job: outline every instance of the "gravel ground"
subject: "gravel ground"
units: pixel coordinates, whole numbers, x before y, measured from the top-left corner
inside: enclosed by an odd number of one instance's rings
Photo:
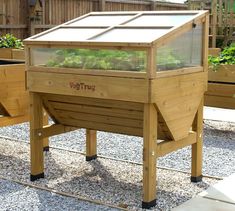
[[[56,149],[50,149],[50,152],[46,153],[45,160],[45,178],[32,183],[42,187],[46,187],[105,203],[128,208],[128,209],[141,210],[142,190],[142,166],[134,163],[124,162],[101,158],[97,160],[89,162],[85,162],[84,156],[80,154]],[[45,191],[30,188],[7,181],[0,180],[0,210],[79,210],[80,207],[83,210],[105,210],[102,206],[62,196]],[[235,172],[235,123],[204,120],[204,143],[203,150],[204,154],[203,163],[203,174],[221,177],[228,176]],[[29,125],[26,123],[13,126],[0,128],[0,136],[5,136],[18,140],[16,141],[0,138],[0,175],[7,178],[29,183],[29,143]],[[190,174],[161,169],[157,169],[157,174],[158,180],[157,189],[158,201],[155,210],[168,210],[181,204],[218,181],[215,179],[204,178],[202,182],[194,184],[190,182]],[[142,138],[135,137],[102,132],[98,132],[98,154],[124,160],[142,163]],[[50,138],[50,146],[59,147],[71,150],[85,152],[85,130],[78,130],[66,134]],[[185,171],[190,172],[190,147],[185,148],[158,159],[158,166],[168,167]],[[113,208],[106,206],[107,211]]]
[[[16,183],[5,180],[0,179],[0,209],[1,211],[14,210],[41,210],[45,211],[54,210],[79,211],[77,210],[92,210],[96,211],[100,210],[112,210],[114,211],[119,209],[106,208],[108,207],[93,204],[82,201],[69,197],[62,196],[57,194],[46,191],[40,190],[34,188],[30,188]]]
[[[29,180],[29,145],[26,143],[15,142],[4,139],[0,139],[0,175],[11,179],[29,183],[44,187],[51,188],[54,190],[61,191],[110,204],[123,207],[134,210],[141,210],[142,190],[142,166],[133,163],[117,161],[101,158],[90,162],[86,162],[83,155],[76,153],[56,149],[52,149],[45,155],[45,179],[41,179],[32,183]],[[158,179],[157,190],[158,199],[155,210],[168,210],[184,202],[193,197],[198,193],[206,189],[212,184],[216,183],[218,180],[214,179],[204,178],[202,182],[196,183],[191,183],[189,174],[166,170],[158,169],[157,174]],[[30,203],[31,198],[27,199],[30,191],[37,191],[24,188],[16,201],[20,200],[20,197],[26,201],[25,206],[29,209],[33,208],[35,202]],[[55,210],[63,210],[64,208],[60,207],[56,198],[49,199],[51,203],[51,207],[54,203],[59,208]],[[14,203],[8,202],[8,200],[15,200],[11,197],[6,197],[2,199],[7,201],[11,209],[11,203],[14,209]],[[69,205],[73,206],[74,200],[66,201],[67,199],[62,199]],[[44,210],[48,209],[44,205],[39,203],[39,210]],[[101,208],[90,204],[86,206],[94,206],[92,210]],[[43,198],[48,196],[52,193],[48,193]],[[79,206],[78,201],[76,206]],[[37,196],[35,200],[39,197]]]
[[[221,177],[229,176],[230,174],[235,173],[235,123],[234,123],[204,120],[204,135],[203,158],[203,174]],[[99,155],[107,156],[120,159],[137,162],[142,162],[142,138],[117,134],[101,132],[98,132],[98,144],[97,149]],[[72,132],[50,138],[50,146],[59,147],[66,149],[85,152],[85,130],[78,130],[73,132]],[[167,167],[190,172],[191,160],[191,147],[186,147],[170,154],[158,159],[158,166]],[[27,123],[8,127],[0,128],[0,136],[4,136],[11,137],[20,141],[29,141],[29,128]]]

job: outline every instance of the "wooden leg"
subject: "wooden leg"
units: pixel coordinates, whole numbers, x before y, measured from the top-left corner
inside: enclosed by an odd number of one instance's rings
[[[144,208],[148,209],[156,205],[156,154],[157,132],[157,112],[153,104],[145,104],[144,107],[144,120],[143,141],[143,191],[143,195],[142,208]]]
[[[91,130],[87,129],[86,132],[86,161],[90,161],[96,159],[97,157],[97,135],[95,130]]]
[[[49,138],[44,138],[43,141],[43,151],[49,151]],[[45,110],[43,110],[43,124],[44,126],[48,125],[48,119],[49,119],[47,114]]]
[[[44,166],[43,147],[43,139],[35,133],[35,130],[43,127],[43,119],[42,102],[38,94],[36,93],[31,93],[29,94],[30,100],[30,146],[31,166],[31,175],[30,180],[33,181],[44,177]]]
[[[198,182],[202,180],[202,153],[203,141],[202,137],[203,129],[203,110],[204,100],[202,99],[195,117],[193,125],[193,130],[197,132],[197,142],[194,144],[192,144],[192,151],[191,170],[191,181],[194,182]]]

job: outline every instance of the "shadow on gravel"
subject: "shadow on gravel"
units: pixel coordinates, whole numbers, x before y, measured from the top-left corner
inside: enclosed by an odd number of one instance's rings
[[[73,177],[71,180],[56,184],[54,187],[54,189],[70,193],[92,200],[96,200],[105,203],[107,203],[123,207],[123,206],[132,209],[135,207],[141,208],[142,196],[142,180],[138,181],[128,182],[123,181],[122,175],[120,175],[120,179],[114,176],[108,168],[103,165],[99,160],[92,160],[87,165],[93,166],[91,171],[84,170],[81,176]],[[166,191],[166,189],[162,189],[159,185],[157,188],[157,204],[155,208],[162,210],[167,204],[166,200],[172,199],[170,205],[174,204],[176,206],[185,201],[189,200],[191,196],[183,193],[180,189],[179,192]],[[202,182],[196,185],[203,189],[208,188],[209,184]],[[159,175],[161,182],[165,179]],[[124,169],[122,170],[127,171],[125,170],[131,171],[131,169]]]
[[[214,148],[223,149],[227,149],[231,151],[234,151],[235,153],[235,140],[233,140],[223,137],[210,137],[206,136],[205,138],[204,136],[204,141],[203,143],[204,147],[209,148],[213,147]]]
[[[23,190],[26,187],[18,185],[14,183],[10,183],[12,182],[6,180],[0,179],[0,202],[2,198],[6,198],[10,195],[14,194],[19,191]],[[16,188],[17,186],[17,190]]]
[[[211,185],[206,182],[203,181],[203,178],[201,182],[193,183],[195,187],[196,186],[200,188],[207,189],[211,186]]]
[[[54,179],[56,179],[62,177],[62,176],[64,172],[64,170],[59,166],[61,165],[58,165],[56,161],[53,157],[51,152],[50,151],[48,152],[44,152],[44,160],[45,164],[44,162],[45,168],[44,166],[45,170],[44,169],[45,173],[45,178],[49,180]]]
[[[19,159],[15,157],[11,156],[7,156],[0,153],[0,166],[1,172],[0,170],[0,175],[5,176],[12,179],[19,180],[27,182],[29,182],[30,176],[30,162],[23,159]],[[45,177],[49,179],[55,179],[62,176],[63,175],[63,171],[60,167],[56,162],[53,157],[52,157],[50,152],[46,152],[45,154],[44,152],[45,168]],[[48,180],[44,180],[44,184]]]
[[[110,171],[104,166],[103,166],[99,160],[92,160],[86,164],[92,166],[92,170],[83,170],[81,176],[73,177],[70,181],[65,182],[56,184],[55,189],[58,189],[62,191],[72,193],[76,195],[90,199],[101,201],[105,203],[120,204],[129,206],[130,200],[132,205],[140,204],[142,199],[142,181],[130,183],[122,181],[114,177]]]
[[[216,129],[210,128],[212,129],[208,128],[206,129],[204,129],[204,134],[207,135],[222,137],[229,137],[230,139],[234,139],[235,142],[235,131],[227,130],[222,130]]]
[[[22,159],[19,159],[15,157],[11,156],[7,156],[0,153],[0,170],[1,168],[0,174],[3,176],[5,176],[12,179],[23,180],[29,180],[30,176],[30,170],[29,172],[30,166],[29,162]]]

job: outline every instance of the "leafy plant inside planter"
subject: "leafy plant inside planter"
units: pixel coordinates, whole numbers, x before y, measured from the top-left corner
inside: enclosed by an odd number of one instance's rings
[[[220,56],[214,57],[216,56],[209,56],[208,58],[209,66],[216,72],[221,64],[226,64],[230,65],[235,64],[235,44],[231,44],[230,46],[223,49],[219,55]]]
[[[47,67],[58,67],[86,69],[91,69],[114,70],[137,71],[146,71],[146,53],[143,51],[129,51],[101,49],[61,49],[56,51],[55,56],[49,60],[46,64]],[[183,63],[172,54],[168,49],[161,52],[161,56],[157,56],[157,63],[158,71],[165,70],[177,69],[183,66]]]
[[[108,50],[86,49],[65,49],[63,50],[57,50],[55,56],[47,62],[46,67],[63,67],[68,68],[91,69],[114,70],[145,71],[145,65],[146,57],[145,52],[137,51],[128,51]]]
[[[23,45],[22,41],[11,34],[7,34],[5,35],[0,37],[0,48],[15,48],[19,49],[23,48]]]
[[[182,58],[180,61],[179,56],[174,55],[174,54],[170,48],[162,48],[161,51],[158,51],[157,56],[157,70],[159,71],[170,70],[182,68],[185,65],[182,62]]]

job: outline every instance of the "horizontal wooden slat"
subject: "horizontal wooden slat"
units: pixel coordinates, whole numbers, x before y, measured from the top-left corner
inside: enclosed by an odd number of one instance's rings
[[[80,120],[89,121],[97,123],[103,123],[107,124],[133,127],[142,128],[143,126],[143,121],[139,120],[124,118],[120,118],[116,117],[108,116],[93,114],[84,113],[74,112],[62,110],[55,110],[55,111],[60,118],[61,119],[63,118]]]
[[[44,104],[47,111],[53,118],[57,123],[68,126],[84,128],[124,134],[131,135],[140,136],[144,135],[143,134],[142,128],[143,116],[140,115],[143,114],[143,104],[124,101],[99,99],[83,97],[74,96],[70,96],[51,94],[40,93]],[[90,110],[86,110],[87,107]],[[109,112],[105,112],[106,109]]]
[[[27,25],[23,24],[19,25],[20,24],[14,24],[8,25],[10,24],[4,25],[1,24],[0,27],[0,29],[23,29],[27,28]]]
[[[207,95],[220,96],[234,98],[235,101],[235,84],[230,84],[214,83],[208,83],[208,89],[206,93],[205,94]]]
[[[82,97],[78,96],[74,96],[60,95],[54,94],[40,93],[41,96],[49,101],[65,103],[77,104],[84,105],[90,105],[99,107],[116,108],[121,109],[125,109],[130,110],[143,112],[143,104],[139,103],[130,102],[126,101],[112,100],[101,99],[95,98]]]
[[[39,139],[50,137],[56,135],[60,135],[58,134],[69,132],[77,129],[79,128],[74,127],[70,127],[63,125],[59,124],[55,124],[53,125],[49,125],[42,127],[44,128],[36,129],[35,131],[35,135],[39,137],[41,138]]]
[[[100,107],[91,105],[75,104],[63,103],[50,101],[50,103],[54,109],[58,110],[62,110],[73,111],[83,113],[97,114],[109,116],[118,117],[127,117],[131,119],[143,119],[143,112],[138,111],[121,109],[109,107]]]
[[[131,78],[147,78],[147,76],[146,72],[142,72],[124,71],[106,70],[94,70],[90,69],[88,70],[84,69],[68,68],[64,68],[60,67],[60,68],[43,67],[34,66],[30,66],[29,69],[30,71],[41,72],[61,73],[68,74],[90,75],[101,76],[105,76]],[[111,49],[115,49],[120,50],[120,48],[108,48]],[[102,47],[100,48],[104,49],[106,48]],[[41,47],[45,47],[43,46],[38,46]],[[78,49],[80,46],[77,46]],[[92,49],[92,46],[89,48]],[[123,47],[122,50],[125,50]],[[72,47],[76,47],[76,46],[74,46]],[[139,49],[138,49],[136,50],[141,50]]]
[[[99,123],[86,121],[82,120],[66,119],[62,119],[62,124],[84,128],[88,129],[97,130],[108,132],[118,133],[122,134],[138,136],[143,136],[143,129],[141,128],[134,128],[123,126],[114,125],[108,124]]]
[[[14,49],[12,49],[12,59],[21,60],[25,60],[25,54],[24,50]]]
[[[61,74],[51,73],[37,72],[29,71],[27,77],[27,87],[31,92],[49,93],[66,95],[79,96],[83,96],[97,98],[106,99],[121,100],[135,102],[139,102],[143,103],[148,102],[148,80],[146,79],[120,78],[116,77],[90,76],[71,74]]]
[[[221,51],[221,49],[219,48],[209,48],[208,51],[208,55],[214,56],[218,56]]]
[[[165,155],[171,152],[175,151],[179,149],[187,146],[196,143],[196,134],[195,132],[191,132],[187,137],[180,140],[176,142],[174,141],[164,141],[156,145],[156,153],[157,157],[160,157]]]
[[[219,96],[207,95],[205,95],[205,105],[208,106],[221,108],[230,109],[235,109],[235,98]]]
[[[235,109],[235,84],[214,83],[208,83],[208,90],[205,94],[205,105],[208,106],[217,107],[222,108]]]
[[[10,48],[0,48],[0,58],[3,59],[12,59],[12,49]]]
[[[208,74],[208,81],[221,82],[230,83],[234,83],[235,85],[235,65],[220,65],[218,70],[216,71],[215,71],[210,68],[209,67]]]

